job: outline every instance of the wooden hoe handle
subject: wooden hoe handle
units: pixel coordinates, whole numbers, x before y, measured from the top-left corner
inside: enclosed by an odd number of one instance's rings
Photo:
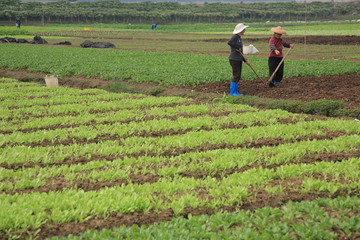
[[[282,59],[275,70],[272,74],[268,81],[269,82],[271,82],[275,75],[278,70],[285,59],[286,57],[289,53],[291,49],[290,47],[289,49],[283,57]]]
[[[253,67],[252,68],[251,64],[248,64],[248,65],[260,80],[262,80],[262,79],[257,73]],[[245,57],[241,51],[240,50],[237,50],[242,56],[245,60]]]

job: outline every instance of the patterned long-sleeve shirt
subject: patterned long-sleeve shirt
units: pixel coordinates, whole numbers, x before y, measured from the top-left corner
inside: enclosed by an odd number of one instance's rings
[[[289,48],[290,46],[290,44],[285,41],[281,38],[279,38],[271,37],[269,41],[270,52],[269,53],[269,57],[283,57],[282,51],[283,49],[283,47]],[[279,55],[276,55],[275,50],[281,51]]]

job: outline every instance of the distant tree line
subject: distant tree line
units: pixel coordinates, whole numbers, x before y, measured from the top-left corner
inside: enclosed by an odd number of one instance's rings
[[[231,22],[260,20],[271,21],[304,20],[305,16],[308,19],[333,19],[340,16],[347,15],[359,15],[360,11],[360,7],[343,4],[335,8],[331,2],[312,2],[307,4],[294,2],[268,3],[210,3],[208,2],[200,5],[193,3],[181,4],[177,2],[149,2],[125,3],[118,0],[101,0],[94,2],[80,2],[64,1],[48,2],[44,3],[40,2],[21,2],[21,0],[0,0],[0,22],[13,22],[16,16],[20,16],[25,23],[28,21],[35,22],[40,22],[44,24],[51,23],[144,23],[152,22],[161,23],[206,22]]]

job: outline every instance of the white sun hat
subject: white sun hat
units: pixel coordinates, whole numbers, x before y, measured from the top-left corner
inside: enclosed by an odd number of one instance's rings
[[[241,32],[245,29],[245,28],[250,27],[243,24],[244,23],[240,23],[236,25],[234,31],[233,29],[233,34],[237,34]]]

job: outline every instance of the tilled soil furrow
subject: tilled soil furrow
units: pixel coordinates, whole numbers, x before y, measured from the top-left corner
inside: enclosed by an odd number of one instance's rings
[[[107,121],[97,122],[94,120],[87,122],[75,124],[62,124],[50,125],[45,127],[33,128],[27,128],[16,130],[25,133],[29,133],[46,130],[51,130],[71,128],[75,128],[81,126],[101,125],[122,124],[127,124],[133,122],[141,122],[155,120],[165,119],[174,120],[174,121],[180,117],[189,118],[195,118],[200,116],[204,116],[205,114],[197,114],[179,113],[173,116],[157,116],[145,115],[141,118],[131,118],[123,120],[117,121]],[[222,112],[211,112],[206,115],[217,117],[222,116],[226,116],[230,114],[238,113],[239,114],[247,112],[245,111],[224,111]],[[0,130],[0,134],[4,134],[8,135],[13,133],[17,131],[5,130]],[[8,145],[2,145],[0,148],[8,146]],[[10,146],[14,146],[10,143],[9,146]]]
[[[160,175],[155,175],[150,173],[146,174],[136,174],[130,173],[128,179],[115,179],[112,181],[93,182],[89,180],[81,180],[69,181],[62,177],[50,178],[46,180],[46,184],[44,186],[34,189],[24,189],[0,191],[0,194],[7,194],[11,195],[18,194],[26,194],[34,192],[38,192],[61,191],[67,189],[74,188],[81,189],[85,191],[97,191],[106,187],[112,187],[126,185],[130,183],[141,184],[157,182],[161,177]],[[357,150],[352,152],[342,153],[309,154],[297,160],[288,161],[288,162],[280,164],[267,164],[266,162],[254,163],[245,167],[221,170],[214,173],[209,173],[205,171],[187,171],[180,173],[180,176],[190,178],[199,179],[203,179],[210,176],[220,180],[225,177],[235,173],[240,173],[254,168],[273,169],[283,166],[291,165],[310,164],[318,162],[340,162],[352,158],[360,158],[360,148]],[[331,177],[322,175],[320,173],[314,177],[325,179],[324,178],[328,179]],[[11,179],[5,179],[1,181],[14,181]],[[137,170],[139,168],[133,168]]]
[[[107,217],[97,216],[93,216],[90,220],[83,222],[74,222],[60,223],[48,222],[37,229],[31,228],[19,235],[21,239],[26,239],[38,231],[37,239],[43,239],[55,236],[60,237],[65,237],[71,234],[78,235],[87,230],[95,230],[110,229],[124,225],[126,226],[139,225],[137,226],[148,225],[161,222],[168,221],[176,217],[172,209],[169,209],[158,212],[151,212],[147,213],[141,212],[136,212],[125,214],[114,212]],[[290,191],[280,195],[271,195],[260,191],[258,194],[262,194],[262,197],[250,198],[241,199],[238,204],[228,207],[223,207],[218,209],[223,211],[234,212],[241,210],[249,210],[253,211],[266,206],[277,208],[285,205],[290,201],[294,202],[309,201],[319,198],[336,198],[342,196],[355,196],[359,193],[355,192],[350,194],[346,191],[339,191],[333,194],[322,192],[313,191],[309,192],[295,191]],[[210,215],[214,214],[218,210],[207,207],[203,207],[195,209],[190,207],[186,207],[180,217],[188,218],[189,216]],[[0,240],[9,239],[7,235],[4,231],[0,231]]]
[[[291,143],[303,141],[322,140],[330,140],[337,137],[348,135],[353,135],[347,133],[343,131],[337,131],[335,132],[329,132],[324,135],[312,135],[304,137],[299,137],[293,140],[285,140],[281,137],[273,138],[268,138],[258,139],[250,141],[245,141],[244,143],[238,144],[223,143],[219,144],[205,143],[200,146],[194,148],[184,147],[173,147],[165,149],[159,154],[153,152],[149,152],[142,150],[136,153],[126,154],[116,154],[103,156],[103,155],[92,154],[88,157],[78,156],[68,157],[63,161],[57,161],[48,164],[33,162],[17,163],[15,164],[1,163],[0,166],[6,169],[10,169],[15,170],[22,168],[31,168],[36,166],[45,167],[68,164],[68,165],[75,164],[84,164],[92,161],[101,160],[113,161],[113,160],[127,157],[156,156],[162,156],[167,157],[178,156],[182,154],[193,152],[203,152],[220,149],[252,148],[260,148],[264,146],[278,146],[278,145]]]

